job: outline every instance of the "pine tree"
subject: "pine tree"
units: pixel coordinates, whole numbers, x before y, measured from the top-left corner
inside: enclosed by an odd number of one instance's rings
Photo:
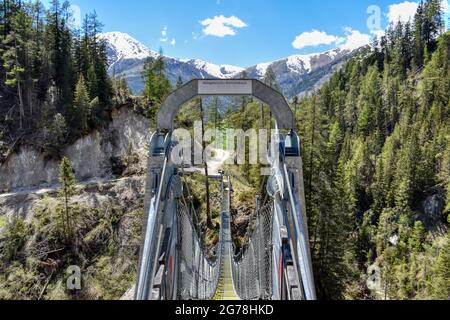
[[[422,67],[424,60],[424,46],[425,48],[424,40],[422,36],[422,27],[424,23],[424,7],[423,2],[419,4],[414,20],[414,41],[413,58],[415,69],[419,69]]]
[[[142,93],[142,95],[152,102],[153,103],[157,102],[156,101],[156,97],[154,97],[154,96],[157,91],[157,78],[154,69],[155,63],[155,59],[151,57],[148,57],[145,62],[144,65],[142,76],[143,80],[145,81],[144,85],[144,89]]]
[[[377,69],[374,67],[370,67],[363,82],[358,101],[359,107],[358,130],[362,136],[367,136],[378,130],[384,133],[385,130],[384,125],[384,117],[382,108],[381,93],[381,86]]]
[[[17,35],[13,32],[7,36],[4,42],[9,43],[9,49],[4,51],[1,58],[4,62],[3,67],[6,71],[6,77],[5,84],[10,87],[14,88],[16,91],[18,96],[19,114],[19,123],[20,129],[23,129],[23,123],[25,116],[23,93],[22,87],[23,85],[22,74],[26,71],[20,63],[18,56],[18,49],[19,51]]]
[[[150,110],[147,110],[147,116],[155,113],[162,103],[167,95],[171,92],[172,88],[170,83],[166,76],[165,63],[163,53],[161,49],[158,58],[149,57],[145,62],[142,77],[145,82],[144,90],[142,95],[149,101],[150,105]]]
[[[55,116],[50,126],[50,130],[47,134],[46,141],[44,145],[44,150],[47,155],[51,157],[58,158],[60,155],[65,144],[67,140],[68,130],[66,120],[62,114],[58,113]]]
[[[178,89],[182,87],[183,85],[183,81],[181,77],[182,76],[178,76],[176,84],[176,88]]]
[[[97,49],[94,56],[95,57],[94,62],[97,81],[97,85],[98,91],[96,95],[90,97],[93,98],[98,97],[101,108],[103,113],[109,113],[110,109],[110,102],[112,95],[112,86],[108,75],[107,46],[105,40],[97,42]],[[97,24],[96,28],[97,32],[101,32],[101,24]],[[99,115],[103,118],[105,116]],[[97,36],[93,37],[97,39]],[[96,19],[96,23],[98,23]]]
[[[90,108],[90,101],[85,81],[83,76],[81,75],[76,86],[75,95],[74,99],[73,106],[74,117],[76,122],[75,125],[79,130],[80,133],[83,134],[87,133],[88,129],[88,123],[90,116],[91,111]]]
[[[269,66],[266,71],[263,82],[269,86],[270,87],[276,89],[274,90],[278,90],[280,89],[279,85],[277,81],[276,75],[271,66]]]
[[[97,92],[99,91],[98,86],[97,76],[95,71],[95,67],[93,65],[89,65],[87,72],[87,79],[86,77],[87,83],[89,85],[87,85],[89,92],[89,96],[92,98],[97,96]]]
[[[445,187],[446,189],[446,202],[444,212],[444,214],[449,215],[449,219],[450,217],[450,128],[447,129],[448,134],[446,142],[445,152],[444,153],[445,155],[442,161],[442,169],[440,173],[439,172],[440,178],[440,179]],[[449,222],[450,224],[450,219]]]
[[[31,49],[33,41],[32,36],[32,20],[28,13],[29,8],[28,4],[22,6],[20,2],[16,5],[12,2],[5,5],[12,10],[8,13],[7,20],[9,33],[5,34],[3,41],[3,46],[0,59],[1,57],[6,74],[5,84],[14,89],[17,96],[17,104],[19,107],[19,127],[23,130],[25,118],[25,109],[26,105],[31,106],[31,95],[33,82],[31,78],[31,66],[32,55]]]
[[[423,245],[425,241],[426,233],[426,231],[421,221],[416,221],[413,229],[412,234],[409,239],[409,245],[413,253],[414,252],[419,252],[423,250]]]
[[[121,104],[125,103],[127,99],[131,96],[131,91],[128,86],[127,80],[122,76],[117,76],[113,73],[112,80],[112,90],[113,90],[116,103]]]
[[[111,106],[110,104],[115,90],[117,90],[117,85],[110,80],[108,74],[108,64],[105,40],[98,39],[98,34],[102,31],[103,25],[98,19],[95,10],[92,14],[88,14],[84,17],[81,33],[75,37],[75,63],[79,78],[81,74],[85,80],[89,95],[89,99],[96,102],[96,107],[92,109],[91,123],[95,126],[100,125],[105,119],[109,119],[109,115]]]
[[[60,164],[59,179],[61,184],[61,188],[59,192],[59,196],[63,199],[63,217],[62,215],[64,229],[68,241],[72,241],[74,234],[74,227],[73,218],[71,215],[69,200],[75,193],[76,181],[71,161],[68,158],[64,157]]]
[[[436,263],[428,249],[433,242],[423,224],[417,221],[423,218],[418,211],[431,192],[440,194],[449,185],[447,152],[449,128],[447,124],[450,114],[444,111],[448,106],[449,78],[448,55],[450,44],[446,34],[429,41],[423,34],[423,21],[437,19],[425,2],[420,6],[413,25],[400,23],[389,27],[379,49],[368,55],[352,59],[319,90],[300,102],[301,111],[297,121],[302,139],[305,183],[314,268],[321,278],[316,280],[319,295],[325,297],[338,297],[345,289],[348,297],[365,297],[366,292],[358,282],[368,266],[376,263],[382,268],[383,297],[395,299],[409,299],[428,296],[426,282],[431,266]],[[332,252],[344,252],[345,258],[337,258]],[[429,62],[424,57],[424,50],[428,50]],[[416,45],[423,47],[417,55]],[[415,30],[420,24],[420,33]]]
[[[435,265],[433,269],[432,289],[433,293],[433,298],[437,299],[448,300],[450,297],[450,232],[449,232],[445,241],[445,243],[439,252],[439,254]]]
[[[48,71],[46,70],[48,62],[46,58],[47,53],[45,49],[45,8],[39,0],[37,0],[32,6],[32,39],[30,52],[31,62],[31,79],[35,84],[33,101],[30,102],[31,114],[40,112],[42,110],[37,110],[33,112],[32,104],[39,106],[39,102],[45,100],[46,96],[46,89],[48,85],[48,81],[47,77]]]
[[[94,14],[89,16],[87,29],[82,33],[73,32],[71,22],[71,11],[68,2],[53,0],[48,10],[38,1],[30,1],[4,0],[0,7],[0,30],[2,38],[0,45],[0,71],[2,98],[1,117],[15,125],[1,126],[5,136],[9,138],[8,145],[24,141],[28,141],[37,147],[41,147],[53,157],[57,157],[61,147],[55,139],[47,137],[48,132],[52,130],[55,115],[59,114],[67,120],[67,131],[76,132],[73,110],[74,92],[81,74],[86,81],[89,88],[89,101],[95,101],[95,112],[89,125],[98,126],[102,120],[110,118],[110,108],[111,84],[107,73],[106,50],[103,42],[97,41],[97,33],[101,31],[101,26]],[[44,138],[39,141],[29,141],[30,138],[38,140],[41,132]]]
[[[73,95],[72,89],[74,81],[73,76],[72,51],[72,34],[68,24],[68,18],[70,18],[69,9],[69,4],[65,1],[62,5],[59,0],[51,0],[51,7],[48,14],[47,39],[48,51],[52,53],[52,64],[51,77],[54,81],[57,89],[57,99],[59,110],[64,112],[67,106],[72,103]]]

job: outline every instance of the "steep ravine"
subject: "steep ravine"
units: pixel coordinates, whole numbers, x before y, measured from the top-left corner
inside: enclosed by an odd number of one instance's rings
[[[136,113],[130,107],[122,107],[113,111],[111,124],[101,132],[96,131],[80,139],[73,144],[66,147],[64,154],[71,160],[78,183],[77,187],[79,195],[77,201],[92,207],[101,205],[108,201],[115,205],[121,206],[132,201],[130,210],[136,210],[143,198],[143,179],[142,174],[146,159],[146,146],[150,135],[148,119]],[[4,220],[15,216],[30,221],[35,210],[46,197],[55,198],[59,187],[58,179],[59,169],[59,161],[52,159],[46,159],[42,153],[25,146],[9,157],[5,163],[0,166],[0,216]],[[115,165],[130,154],[134,157],[136,170],[131,172],[131,177],[123,178],[114,175]],[[113,192],[102,192],[106,189],[113,189]],[[0,235],[2,229],[0,224]]]
[[[59,161],[46,159],[39,151],[26,147],[11,155],[0,167],[0,249],[4,250],[0,255],[0,299],[118,299],[134,284],[141,236],[147,141],[150,136],[149,121],[128,107],[122,107],[113,111],[112,120],[108,127],[85,136],[66,148],[62,154],[71,160],[77,180],[76,193],[70,200],[74,222],[77,226],[76,259],[72,258],[74,249],[58,240],[58,209],[62,202],[58,198]],[[83,287],[81,291],[73,292],[65,290],[66,269],[72,264],[79,265],[82,271]],[[20,235],[25,242],[19,246],[11,242],[11,227],[15,222],[18,217],[27,225]],[[3,256],[12,249],[17,251],[10,258]]]

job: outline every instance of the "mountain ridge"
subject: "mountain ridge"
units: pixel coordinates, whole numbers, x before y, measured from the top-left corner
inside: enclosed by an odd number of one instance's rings
[[[226,79],[239,78],[244,70],[249,78],[263,79],[269,66],[273,69],[283,94],[290,98],[297,95],[301,96],[317,89],[330,77],[332,73],[341,67],[346,60],[352,56],[353,51],[338,48],[326,52],[303,55],[293,55],[273,61],[258,64],[245,68],[228,64],[218,65],[199,59],[180,59],[164,55],[167,75],[172,84],[176,83],[180,76],[184,83],[194,78],[219,78]],[[106,41],[110,74],[115,74],[123,77],[127,80],[131,90],[135,93],[141,92],[144,84],[141,75],[144,63],[147,57],[156,58],[159,54],[151,50],[143,44],[126,33],[120,32],[99,33],[99,38]]]

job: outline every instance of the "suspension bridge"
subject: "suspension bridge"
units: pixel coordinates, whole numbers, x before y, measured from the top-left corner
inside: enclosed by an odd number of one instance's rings
[[[303,182],[302,160],[300,154],[300,140],[295,131],[295,121],[291,110],[285,99],[280,93],[257,80],[193,80],[175,91],[168,97],[158,113],[157,128],[150,141],[145,201],[145,228],[135,295],[135,300],[316,300],[316,295],[310,253]],[[231,224],[232,178],[225,171],[220,173],[220,227],[219,238],[213,250],[206,250],[203,241],[203,234],[187,183],[184,178],[184,166],[174,163],[172,154],[179,151],[176,147],[178,140],[173,136],[175,116],[183,104],[199,96],[252,96],[268,105],[276,121],[276,129],[272,135],[268,148],[270,175],[267,180],[267,199],[258,205],[248,230],[248,241],[238,253],[232,242]]]

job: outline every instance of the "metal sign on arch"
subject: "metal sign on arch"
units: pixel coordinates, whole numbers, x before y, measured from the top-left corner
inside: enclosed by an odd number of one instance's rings
[[[197,79],[189,82],[173,92],[168,96],[158,112],[157,121],[157,129],[163,129],[172,130],[175,117],[182,105],[195,98],[202,96],[252,96],[264,103],[268,105],[276,120],[279,129],[295,129],[294,118],[292,111],[283,95],[278,91],[255,79],[230,79],[226,80],[218,79]]]

